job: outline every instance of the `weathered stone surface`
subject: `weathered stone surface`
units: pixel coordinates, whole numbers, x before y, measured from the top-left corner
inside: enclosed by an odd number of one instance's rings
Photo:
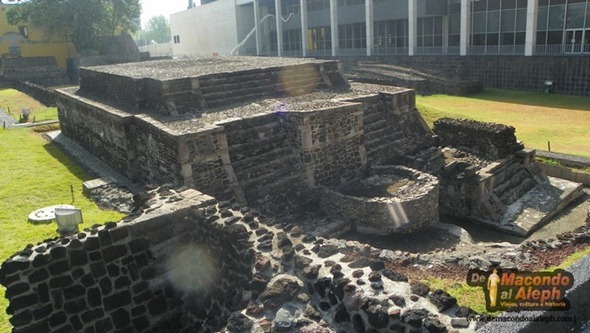
[[[444,311],[457,304],[457,300],[449,294],[443,290],[437,289],[428,296],[429,300],[434,304],[436,305],[439,310],[440,311]]]
[[[294,277],[285,276],[279,278],[270,284],[266,289],[260,296],[260,298],[264,305],[270,309],[277,308],[283,303],[287,302],[293,298],[301,289],[300,282]]]

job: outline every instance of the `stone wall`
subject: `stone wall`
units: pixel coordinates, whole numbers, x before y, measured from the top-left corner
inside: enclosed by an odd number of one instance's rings
[[[28,82],[46,87],[55,86],[69,85],[70,81],[66,72],[58,67],[55,57],[18,57],[14,58],[1,58],[1,64],[2,78],[7,81],[14,82]]]
[[[150,197],[156,205],[150,207],[152,212],[132,220],[107,224],[103,227],[89,229],[76,235],[47,241],[20,251],[0,268],[0,282],[7,287],[6,297],[10,300],[11,323],[14,327],[13,332],[84,331],[99,332],[129,330],[141,332],[151,329],[155,331],[167,331],[182,324],[177,321],[179,311],[192,312],[197,318],[183,320],[198,331],[220,329],[239,303],[234,290],[245,290],[250,282],[253,257],[249,251],[250,243],[242,241],[246,235],[242,229],[220,223],[210,224],[206,216],[216,215],[216,200],[192,190],[179,193],[162,188],[157,193],[153,192]]]
[[[11,322],[15,333],[74,331],[98,332],[117,331],[152,332],[216,332],[222,330],[233,333],[273,331],[326,332],[385,330],[421,332],[446,331],[457,321],[442,311],[457,311],[456,300],[440,290],[430,293],[428,288],[415,289],[408,284],[406,276],[385,267],[385,263],[377,258],[381,251],[359,243],[317,238],[293,226],[279,228],[264,224],[265,217],[250,208],[235,206],[228,202],[219,202],[194,190],[176,191],[164,187],[144,195],[143,214],[120,222],[86,230],[76,235],[50,240],[28,247],[5,262],[0,269],[0,283],[7,287],[6,296],[10,302]]]
[[[514,127],[499,124],[487,123],[471,120],[448,118],[443,118],[435,121],[433,131],[440,139],[440,143],[444,146],[452,146],[456,147],[460,146],[478,150],[480,154],[488,159],[501,159],[523,148],[523,145],[516,140],[515,131]]]
[[[64,89],[56,98],[61,131],[68,137],[74,139],[77,144],[90,151],[108,165],[130,179],[134,179],[134,169],[130,167],[128,155],[132,150],[129,136],[129,127],[133,121],[132,115],[111,109],[105,112],[105,105],[74,95],[71,89]]]
[[[378,61],[395,65],[423,70],[429,70],[455,77],[482,81],[485,87],[543,92],[545,80],[553,81],[553,93],[583,96],[590,96],[590,58],[586,56],[498,56],[491,55],[479,56],[474,55],[468,56],[401,56],[397,55],[393,57],[339,57],[347,68],[356,67],[357,61]]]
[[[341,77],[337,62],[326,62],[255,69],[236,72],[226,72],[189,77],[166,79],[158,79],[147,77],[123,76],[91,68],[80,68],[80,94],[91,96],[102,96],[107,103],[121,104],[131,108],[129,112],[142,113],[141,109],[173,116],[186,113],[198,114],[204,111],[256,99],[281,96],[295,96],[309,93],[318,88],[323,88],[334,85],[346,85],[346,81]],[[196,63],[192,66],[208,66]]]
[[[387,196],[378,196],[370,197],[353,195],[348,193],[351,186],[359,186],[355,181],[355,185],[347,184],[336,189],[323,188],[320,198],[320,206],[327,215],[349,222],[356,232],[363,234],[389,235],[395,233],[413,232],[438,221],[438,180],[434,176],[401,166],[384,166],[370,169],[364,180],[382,181],[384,176],[392,175],[413,182],[400,192],[391,193]],[[376,187],[381,184],[371,184]],[[368,192],[366,188],[364,192]]]
[[[164,184],[168,183],[181,184],[182,182],[179,157],[178,152],[177,136],[169,132],[158,122],[154,122],[148,117],[137,115],[135,119],[140,121],[133,121],[133,125],[129,126],[127,137],[130,141],[128,144],[130,148],[127,157],[130,167],[129,172],[132,176],[131,178],[144,184]]]
[[[415,153],[432,145],[432,133],[415,107],[415,92],[411,90],[407,90],[397,93],[381,93],[374,95],[355,99],[352,101],[363,102],[363,128],[362,143],[366,151],[366,157],[368,165],[383,164],[401,164],[403,157]]]
[[[320,185],[329,186],[339,185],[357,176],[366,164],[366,160],[361,142],[362,128],[362,111],[360,103],[343,103],[339,105],[325,107],[312,105],[306,110],[286,112],[285,117],[286,125],[295,130],[290,130],[291,135],[290,142],[297,148],[303,167],[303,171],[307,185],[313,187]]]

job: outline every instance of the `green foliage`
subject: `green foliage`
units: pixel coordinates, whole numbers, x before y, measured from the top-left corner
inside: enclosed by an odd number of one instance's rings
[[[8,23],[12,25],[25,24],[42,31],[49,36],[59,36],[73,42],[79,52],[83,53],[89,50],[97,50],[99,36],[113,36],[118,29],[122,32],[132,32],[135,27],[133,23],[139,16],[141,12],[141,5],[139,0],[31,0],[27,1],[21,0],[19,5],[10,8],[6,15]]]
[[[148,40],[152,40],[158,43],[165,43],[171,41],[171,32],[169,23],[165,16],[161,15],[150,18],[146,25],[146,29],[142,33],[142,38]]]
[[[482,287],[474,287],[468,286],[466,281],[458,280],[444,279],[431,277],[421,281],[429,286],[432,290],[441,289],[447,292],[452,296],[456,298],[459,305],[468,307],[479,313],[485,313],[494,314],[488,312],[485,305],[485,296]]]

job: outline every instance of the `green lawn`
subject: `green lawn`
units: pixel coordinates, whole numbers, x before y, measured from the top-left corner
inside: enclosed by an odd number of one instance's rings
[[[21,114],[21,109],[25,107],[29,108],[30,111],[29,122],[35,121],[36,122],[48,120],[57,120],[57,109],[54,107],[48,107],[33,98],[14,89],[0,89],[0,108],[11,115],[14,119],[18,121]]]
[[[491,89],[483,93],[470,95],[466,97],[450,96],[445,95],[417,96],[416,100],[417,108],[430,126],[436,119],[444,117],[463,118],[505,124],[515,127],[517,138],[523,142],[527,148],[547,150],[549,140],[552,151],[590,157],[590,98],[573,96]]]
[[[82,194],[82,183],[89,179],[76,164],[53,145],[49,144],[39,135],[27,129],[12,129],[0,130],[0,209],[0,262],[4,261],[17,251],[22,250],[28,243],[35,244],[45,239],[57,236],[55,223],[39,225],[34,225],[27,222],[28,214],[38,208],[58,204],[71,204],[72,199],[70,185],[74,186],[74,205],[83,209],[84,223],[80,225],[80,230],[96,223],[101,224],[110,221],[118,221],[124,216],[114,211],[105,211],[100,209],[91,201]],[[11,328],[6,313],[7,301],[4,297],[4,288],[0,288],[0,332],[9,332]]]

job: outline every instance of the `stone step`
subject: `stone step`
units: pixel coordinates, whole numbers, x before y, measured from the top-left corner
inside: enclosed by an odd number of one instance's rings
[[[535,187],[536,183],[533,178],[526,178],[520,182],[518,186],[513,187],[506,191],[500,196],[500,200],[501,200],[503,204],[507,205],[511,204],[517,200],[530,190]]]
[[[298,174],[296,168],[292,165],[283,166],[281,169],[280,167],[274,172],[267,172],[254,178],[251,178],[239,181],[240,184],[246,193],[249,189],[253,187],[259,189],[270,185],[276,188],[275,186],[276,182],[281,180]]]
[[[246,198],[249,202],[251,204],[254,200],[263,198],[268,195],[274,192],[278,189],[282,189],[289,188],[291,184],[296,184],[300,181],[300,177],[298,174],[294,174],[273,181],[264,185],[256,187],[244,188],[244,191]]]
[[[285,133],[281,133],[281,134],[270,136],[244,143],[236,144],[229,146],[229,152],[230,156],[234,162],[241,160],[250,156],[256,156],[268,152],[277,148],[283,148],[289,146],[286,140],[287,136]]]
[[[384,119],[380,119],[373,122],[364,122],[364,132],[366,133],[379,130],[385,128],[389,126],[389,122]]]
[[[363,121],[365,125],[367,125],[376,122],[380,120],[385,120],[386,118],[386,112],[383,110],[366,110],[364,111],[363,112]]]
[[[234,104],[239,104],[248,101],[265,98],[267,97],[267,91],[259,93],[239,96],[234,96],[223,98],[210,100],[205,97],[206,102],[209,108],[212,109],[218,107],[224,106],[228,106]]]
[[[266,88],[272,84],[268,78],[263,80],[245,81],[213,85],[201,86],[200,89],[201,92],[206,95],[207,94],[223,92],[253,88],[262,89]]]
[[[237,130],[231,130],[226,128],[228,145],[241,144],[239,143],[248,142],[254,140],[262,139],[262,138],[280,134],[284,132],[284,130],[280,123],[276,122],[271,118],[273,122],[268,122],[260,125]]]
[[[295,154],[287,155],[281,158],[268,161],[268,159],[265,164],[263,159],[261,163],[255,164],[248,168],[241,168],[234,165],[234,171],[238,180],[238,181],[247,183],[251,180],[255,180],[261,177],[266,175],[273,174],[278,170],[283,169],[288,169],[296,165],[299,159]]]
[[[288,155],[292,153],[291,147],[282,146],[257,155],[252,155],[239,159],[232,155],[230,150],[230,158],[235,169],[243,169],[250,168],[262,162],[269,161],[283,157]]]
[[[388,142],[378,145],[369,145],[365,144],[366,153],[368,157],[370,157],[374,155],[382,155],[384,150],[385,151],[390,150],[392,147],[399,146],[404,144],[405,138],[401,138],[401,139],[390,141],[386,141]]]
[[[382,146],[387,145],[391,142],[394,142],[405,138],[404,134],[400,131],[395,132],[392,134],[388,133],[388,129],[386,128],[378,132],[371,133],[367,133],[363,134],[363,138],[362,140],[367,150],[368,151],[374,148]]]

